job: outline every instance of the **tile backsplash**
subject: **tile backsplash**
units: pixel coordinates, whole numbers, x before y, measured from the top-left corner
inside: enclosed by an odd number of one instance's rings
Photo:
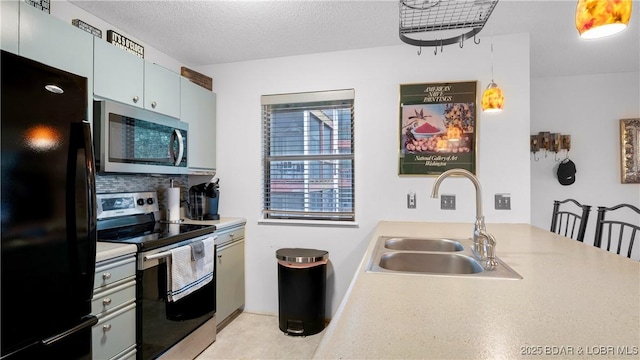
[[[188,175],[164,175],[160,176],[140,175],[130,175],[122,174],[114,175],[96,174],[96,189],[97,193],[143,192],[144,191],[156,191],[158,196],[158,204],[160,209],[160,213],[164,215],[166,208],[166,189],[170,187],[170,180],[173,179],[174,183],[174,187],[181,187],[181,204],[186,203],[189,183]]]

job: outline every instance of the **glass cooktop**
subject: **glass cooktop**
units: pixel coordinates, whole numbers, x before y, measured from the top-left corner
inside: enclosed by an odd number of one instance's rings
[[[156,221],[139,224],[118,227],[98,229],[98,241],[105,242],[111,242],[131,244],[137,245],[140,251],[149,250],[161,247],[193,238],[215,232],[216,227],[212,225],[178,224],[160,222]]]

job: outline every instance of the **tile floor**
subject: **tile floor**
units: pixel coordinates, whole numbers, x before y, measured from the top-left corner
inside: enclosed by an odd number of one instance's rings
[[[215,342],[194,360],[235,359],[310,359],[320,341],[324,332],[306,337],[288,336],[279,330],[279,320],[277,316],[257,314],[243,312],[233,321],[225,327],[217,334]]]

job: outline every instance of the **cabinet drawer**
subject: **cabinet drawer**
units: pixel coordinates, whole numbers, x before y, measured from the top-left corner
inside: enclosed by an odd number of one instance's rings
[[[92,345],[93,359],[110,359],[136,343],[135,331],[136,327],[135,317],[135,304],[132,304],[107,316],[99,320],[98,324],[92,328]]]
[[[128,256],[113,259],[101,262],[96,265],[96,269],[94,281],[94,289],[99,289],[130,276],[135,276],[135,256]]]
[[[217,237],[215,243],[219,246],[226,243],[239,240],[244,238],[244,233],[245,229],[243,225],[243,227],[239,227],[235,228],[227,229],[221,231],[217,231],[213,234]]]
[[[107,286],[104,290],[96,291],[93,296],[92,303],[92,314],[99,316],[109,311],[117,308],[128,302],[135,301],[136,294],[135,289],[136,283],[134,279],[130,281],[126,281],[120,284],[114,284],[114,286]]]

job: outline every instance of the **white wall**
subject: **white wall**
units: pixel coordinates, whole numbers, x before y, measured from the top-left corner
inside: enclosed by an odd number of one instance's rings
[[[477,80],[479,93],[487,86],[491,76],[490,38],[482,37],[480,45],[466,44],[462,50],[456,45],[445,47],[443,53],[433,54],[433,49],[423,49],[422,55],[418,57],[416,47],[405,45],[206,66],[196,70],[213,76],[217,95],[217,161],[221,187],[221,216],[242,216],[247,218],[246,245],[246,311],[277,314],[277,266],[275,250],[286,247],[308,247],[328,250],[330,261],[328,285],[328,316],[334,314],[362,257],[378,220],[441,221],[473,222],[475,214],[473,185],[465,178],[446,179],[439,193],[457,193],[457,211],[439,211],[439,200],[428,198],[434,177],[398,177],[398,114],[399,84],[410,83]],[[299,226],[257,225],[261,215],[261,95],[334,89],[355,88],[355,193],[357,228],[335,228]],[[478,175],[483,187],[484,210],[487,222],[530,222],[530,180],[528,156],[530,80],[529,69],[529,34],[494,37],[495,80],[506,93],[506,110],[500,114],[478,114]],[[493,211],[494,193],[512,193],[512,211]],[[406,209],[406,193],[412,190],[417,193],[417,210]]]
[[[557,132],[571,135],[572,147],[569,154],[577,169],[575,184],[567,186],[559,184],[556,177],[557,165],[552,152],[546,159],[541,152],[537,162],[531,156],[531,224],[545,229],[549,228],[554,200],[575,199],[579,202],[593,206],[584,242],[592,245],[593,241],[597,206],[611,206],[621,203],[628,203],[640,207],[640,184],[622,184],[620,172],[620,118],[640,118],[640,73],[633,72],[550,78],[537,78],[531,80],[531,134],[536,134],[541,131]],[[637,222],[637,216],[628,220]]]

